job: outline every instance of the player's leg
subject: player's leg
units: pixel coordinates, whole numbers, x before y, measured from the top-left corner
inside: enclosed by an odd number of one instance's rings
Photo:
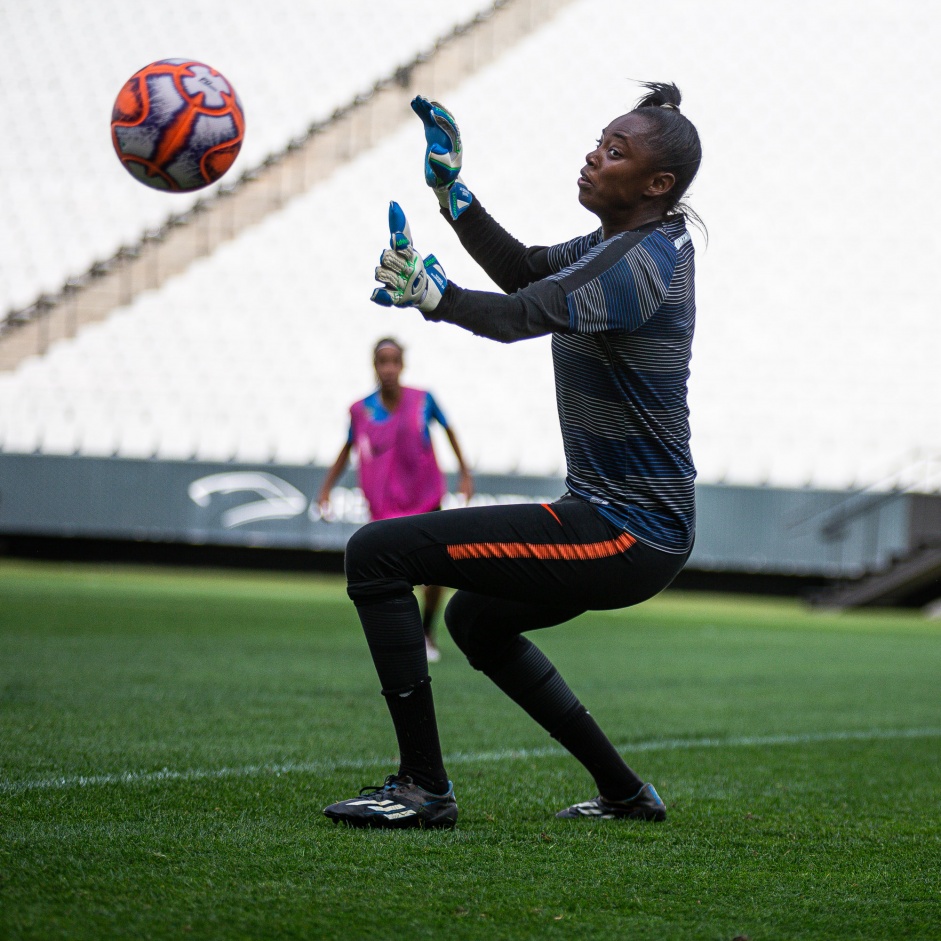
[[[577,616],[582,610],[511,601],[460,591],[451,598],[445,613],[445,621],[452,638],[474,668],[484,673],[500,689],[523,709],[582,764],[592,777],[600,795],[609,803],[629,807],[629,812],[610,811],[606,816],[629,816],[640,819],[665,820],[665,808],[654,790],[629,766],[587,709],[579,700],[547,657],[523,632],[553,626]],[[563,812],[564,816],[590,816],[595,810],[576,804],[579,814]]]
[[[406,563],[409,555],[426,542],[411,521],[421,517],[405,517],[368,524],[356,533],[347,545],[346,562],[348,591],[358,613],[394,727],[400,754],[399,769],[379,788],[324,808],[325,816],[351,826],[393,828],[454,826],[458,809],[442,758],[431,687],[424,627],[413,585],[436,583],[419,575]]]
[[[408,778],[430,795],[447,794],[448,783],[439,744],[419,610],[411,588],[417,584],[438,584],[517,601],[556,606],[569,611],[626,606],[659,592],[679,568],[672,559],[651,576],[650,566],[638,565],[643,553],[626,554],[636,541],[608,524],[583,501],[571,499],[548,506],[531,505],[466,509],[383,521],[364,526],[350,541],[347,550],[348,591],[357,609],[396,730],[401,758],[398,779]]]
[[[407,777],[431,793],[445,793],[449,785],[439,743],[422,621],[412,586],[430,584],[497,593],[511,599],[521,592],[531,600],[544,600],[571,608],[567,586],[554,573],[542,571],[533,560],[467,559],[468,547],[495,540],[501,545],[526,543],[550,544],[558,527],[556,514],[536,505],[444,511],[380,521],[363,526],[348,542],[346,557],[348,593],[355,604],[396,732],[400,756],[399,777]]]
[[[435,641],[435,624],[444,591],[442,587],[437,585],[425,585],[424,590],[424,603],[422,611],[422,617],[426,643],[426,651],[429,662],[437,662],[440,658],[440,652]]]
[[[357,827],[406,828],[453,827],[457,819],[457,806],[442,758],[431,687],[422,621],[417,600],[409,584],[369,596],[357,609],[395,731],[400,755],[397,773],[388,776],[384,785],[369,791],[362,789],[359,796],[330,805],[324,809],[324,814],[335,822]]]

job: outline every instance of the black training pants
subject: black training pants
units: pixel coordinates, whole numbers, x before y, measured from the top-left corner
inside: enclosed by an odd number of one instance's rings
[[[416,584],[435,584],[457,589],[446,610],[446,623],[456,642],[476,667],[519,633],[562,623],[590,609],[615,609],[640,603],[666,588],[682,568],[689,554],[674,554],[651,548],[609,523],[585,500],[569,495],[554,503],[496,506],[451,510],[375,522],[362,527],[349,541],[345,558],[349,595],[358,607],[376,604],[409,594]]]

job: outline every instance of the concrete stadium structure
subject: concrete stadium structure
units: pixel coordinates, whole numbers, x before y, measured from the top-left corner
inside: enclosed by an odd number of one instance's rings
[[[941,30],[941,17],[922,4],[840,0],[769,7],[739,0],[667,2],[655,24],[643,4],[610,0],[510,0],[504,3],[413,4],[415,29],[405,41],[371,23],[384,6],[360,0],[329,11],[316,5],[235,3],[225,21],[198,7],[186,29],[150,10],[138,22],[118,0],[91,0],[79,22],[71,4],[49,0],[23,5],[7,0],[0,7],[13,52],[0,65],[0,95],[12,108],[12,131],[1,144],[0,305],[13,312],[0,339],[0,447],[4,454],[319,467],[330,461],[344,437],[346,405],[372,387],[369,347],[378,336],[394,333],[407,345],[407,382],[435,389],[479,472],[554,478],[564,472],[546,341],[504,347],[368,303],[375,258],[386,240],[385,206],[394,197],[406,208],[419,249],[438,254],[449,276],[466,287],[490,287],[441,220],[420,176],[421,128],[406,108],[413,93],[438,94],[456,112],[465,138],[465,180],[509,230],[528,243],[551,243],[594,228],[576,200],[575,178],[603,123],[633,105],[641,79],[676,80],[704,140],[705,160],[690,200],[709,226],[709,241],[697,235],[699,316],[690,391],[694,451],[702,485],[854,493],[938,492],[941,288],[922,268],[938,255],[938,236],[919,198],[941,121],[923,100]],[[233,79],[247,108],[246,149],[228,178],[197,199],[148,192],[125,175],[110,150],[106,122],[116,88],[145,61],[181,53],[210,61]],[[45,77],[40,88],[27,81],[37,67]],[[52,29],[29,28],[45,16]]]

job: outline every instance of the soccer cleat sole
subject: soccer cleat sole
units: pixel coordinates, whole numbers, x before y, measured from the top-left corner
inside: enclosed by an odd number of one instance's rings
[[[362,829],[451,829],[457,824],[458,809],[450,782],[448,794],[438,795],[432,794],[414,785],[410,778],[399,779],[390,774],[383,786],[372,789],[362,788],[360,796],[330,805],[323,810],[324,815],[335,823]]]
[[[325,816],[336,825],[344,825],[350,828],[361,829],[455,829],[457,819],[448,819],[428,821],[415,816],[404,818],[391,819],[382,815],[377,815],[373,817],[363,817],[351,818],[341,814],[330,814],[325,811]]]
[[[556,814],[558,819],[635,820],[654,822],[662,822],[666,820],[666,808],[652,784],[645,784],[635,799],[623,803],[605,802],[600,797],[573,805]]]

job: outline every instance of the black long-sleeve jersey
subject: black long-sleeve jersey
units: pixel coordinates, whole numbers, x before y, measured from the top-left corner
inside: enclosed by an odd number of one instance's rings
[[[475,199],[455,223],[444,213],[468,252],[506,294],[465,290],[450,282],[438,306],[426,319],[454,323],[480,335],[505,342],[551,334],[557,404],[567,465],[566,484],[571,492],[591,502],[604,517],[645,543],[668,552],[685,553],[692,545],[695,523],[694,468],[689,445],[687,390],[695,317],[693,244],[680,215],[603,240],[601,230],[554,246],[526,247],[506,232]]]

